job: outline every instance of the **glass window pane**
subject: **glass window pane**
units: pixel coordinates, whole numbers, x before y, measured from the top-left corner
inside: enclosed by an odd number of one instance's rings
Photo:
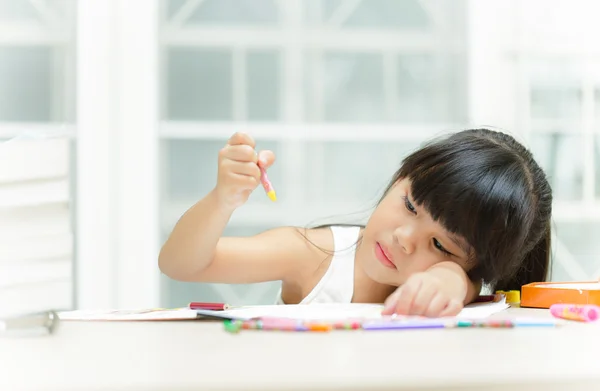
[[[594,104],[595,122],[595,131],[599,133],[600,133],[600,87],[595,88],[594,96],[595,100]]]
[[[26,47],[0,47],[0,121],[35,122],[60,121],[64,120],[64,111],[57,109],[65,103],[62,95],[63,91],[55,87],[54,82],[64,77],[64,66],[58,66],[53,62],[56,54],[52,48],[40,46],[30,46]]]
[[[22,21],[38,21],[38,15],[33,6],[29,1],[19,0],[4,0],[0,2],[0,20],[3,20],[11,22]]]
[[[277,294],[281,286],[281,282],[277,281],[252,284],[220,284],[198,283],[182,282],[169,279],[162,274],[161,279],[162,307],[167,308],[178,308],[184,306],[193,301],[212,302],[223,302],[233,306],[250,305],[271,305],[276,303]]]
[[[281,87],[280,66],[280,57],[279,52],[271,51],[253,52],[249,52],[247,56],[247,90],[248,119],[257,121],[270,120],[278,120],[280,117],[280,91]]]
[[[581,90],[581,73],[577,63],[573,63],[551,59],[539,59],[531,61],[528,65],[528,70],[531,83],[530,100],[531,98],[531,114],[534,119],[543,119],[580,120],[582,99]]]
[[[430,22],[428,14],[424,9],[421,2],[417,0],[370,0],[368,1],[361,1],[355,12],[349,17],[344,25],[348,27],[378,27],[410,29],[426,29],[430,27]]]
[[[170,140],[164,142],[163,156],[161,160],[165,166],[165,170],[163,170],[162,187],[166,193],[162,197],[165,206],[174,203],[183,207],[188,208],[211,191],[216,184],[218,165],[218,152],[225,145],[226,140]],[[259,150],[268,149],[274,151],[279,162],[269,169],[269,179],[274,183],[282,183],[282,166],[279,143],[259,141],[255,147]],[[271,203],[260,186],[250,197],[248,203],[253,204],[259,203],[266,204]],[[276,189],[280,197],[285,197],[285,187],[281,186]]]
[[[398,56],[397,72],[398,104],[393,114],[395,120],[403,122],[460,122],[466,119],[465,89],[466,79],[464,71],[464,60],[461,64],[461,57],[454,55],[409,55]]]
[[[531,148],[536,160],[545,171],[550,181],[553,191],[555,200],[581,200],[583,192],[583,178],[582,141],[581,136],[557,133],[552,133],[538,134],[534,133],[531,138]]]
[[[594,136],[594,153],[595,175],[595,192],[596,198],[600,199],[600,87],[595,89],[595,102],[594,109],[595,115],[594,122],[595,126],[594,131],[596,134]]]
[[[172,18],[181,8],[183,6],[187,3],[188,3],[188,0],[162,0],[164,4],[164,8],[165,16],[168,18]]]
[[[23,0],[0,0],[0,19],[9,22],[42,22],[45,20],[43,14],[36,10],[37,6],[33,1]],[[54,16],[63,17],[74,15],[70,12],[76,7],[76,1],[70,0],[54,0],[44,2],[41,8]],[[60,21],[65,25],[72,25],[74,20],[64,20]]]
[[[232,56],[229,50],[219,49],[171,48],[167,50],[168,59],[167,82],[167,100],[166,115],[168,119],[175,120],[232,120],[233,97],[232,76]]]
[[[165,142],[166,154],[162,159],[167,168],[163,180],[163,188],[167,190],[166,201],[183,201],[199,199],[207,194],[216,185],[218,152],[226,142],[209,140],[205,141],[193,140],[170,140]]]
[[[309,24],[326,24],[331,20],[339,20],[341,14],[345,16],[342,20],[341,27],[352,28],[365,28],[419,30],[424,30],[431,27],[431,19],[422,2],[415,0],[373,0],[353,2],[338,0],[309,0],[305,2],[306,11],[309,16]]]
[[[308,202],[335,202],[341,200],[362,209],[373,207],[395,171],[399,168],[401,160],[407,155],[418,147],[418,143],[413,142],[310,142],[307,145],[307,154],[310,158],[307,163],[307,188],[312,190],[307,192]]]
[[[322,60],[323,74],[323,80],[315,80],[307,85],[314,90],[309,93],[309,99],[314,94],[319,95],[318,89],[323,89],[324,111],[324,120],[330,122],[378,122],[384,120],[385,109],[382,55],[375,54],[327,53]],[[311,99],[312,117],[319,118],[314,114],[321,110],[318,100]],[[315,77],[314,73],[311,77]]]
[[[600,235],[600,223],[589,221],[578,221],[576,222],[560,222],[556,224],[556,236],[560,242],[559,246],[553,245],[556,249],[556,257],[555,264],[559,264],[555,268],[556,273],[552,276],[554,281],[564,280],[569,281],[585,279],[595,280],[599,278],[600,274],[600,259],[597,255],[600,251],[600,241],[597,240]],[[583,276],[575,273],[583,273]]]
[[[600,134],[596,134],[594,137],[594,154],[595,176],[595,192],[596,198],[600,198]]]
[[[531,114],[534,119],[538,118],[545,119],[558,119],[562,120],[567,119],[573,120],[579,122],[581,114],[581,102],[582,98],[581,89],[577,87],[551,87],[533,86],[531,90]]]
[[[387,74],[384,70],[384,60],[381,54],[363,53],[326,53],[322,59],[314,52],[310,57],[305,75],[307,79],[306,101],[309,119],[316,121],[322,118],[325,122],[380,122],[391,121],[409,123],[425,122],[460,123],[466,119],[466,99],[464,61],[464,56],[440,54],[404,54],[392,59],[391,69],[394,74]],[[386,112],[390,103],[393,109]],[[390,92],[390,82],[394,91]]]
[[[198,3],[186,23],[209,24],[257,25],[269,25],[276,24],[279,19],[279,10],[274,0],[204,0]],[[166,9],[168,18],[174,17],[187,4],[192,2],[184,0],[168,0]]]
[[[569,273],[565,268],[561,262],[559,261],[557,256],[553,254],[550,275],[550,281],[561,282],[570,281],[574,281],[576,278],[571,277]]]

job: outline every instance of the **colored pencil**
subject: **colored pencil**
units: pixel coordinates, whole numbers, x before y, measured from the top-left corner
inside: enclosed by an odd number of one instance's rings
[[[560,324],[554,320],[536,319],[476,319],[472,320],[466,319],[430,319],[426,318],[395,320],[391,320],[337,321],[332,322],[322,321],[306,321],[290,319],[266,318],[243,321],[239,320],[225,320],[225,330],[232,332],[238,332],[242,330],[300,331],[325,332],[335,330],[360,330],[371,331],[394,330],[434,329],[447,328],[504,328],[527,327],[554,327]]]
[[[441,320],[436,320],[418,319],[420,320],[400,321],[368,321],[362,324],[362,330],[388,330],[411,329],[423,329],[440,328],[444,328],[448,327],[449,323]]]

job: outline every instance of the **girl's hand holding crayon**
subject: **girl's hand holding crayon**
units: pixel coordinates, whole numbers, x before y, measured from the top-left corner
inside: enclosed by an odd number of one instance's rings
[[[235,133],[228,141],[228,143],[219,151],[218,170],[218,176],[216,188],[219,204],[227,211],[231,211],[244,204],[252,192],[261,182],[261,169],[266,169],[272,165],[275,160],[275,154],[271,151],[262,151],[256,154],[255,147],[255,142],[249,135],[242,133]]]
[[[438,276],[426,271],[414,274],[409,277],[406,282],[387,298],[385,302],[383,314],[389,315],[394,314],[434,317],[455,316],[462,310],[463,304],[461,300],[452,296],[448,291],[444,289],[444,284]]]

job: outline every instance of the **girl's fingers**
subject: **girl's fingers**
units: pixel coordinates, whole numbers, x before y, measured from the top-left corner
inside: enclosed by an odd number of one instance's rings
[[[383,315],[390,315],[394,313],[396,306],[397,301],[401,293],[402,288],[401,287],[395,290],[385,301],[384,304],[384,308],[382,312]]]
[[[263,150],[265,151],[260,151],[258,154],[258,163],[262,168],[266,169],[270,167],[275,161],[275,155],[272,151],[268,150]]]
[[[437,287],[430,285],[422,285],[417,293],[414,298],[411,306],[409,309],[407,314],[410,315],[420,316],[425,314],[432,301],[436,296],[438,294]]]
[[[388,310],[385,314],[400,314],[405,315],[409,314],[411,308],[414,300],[421,286],[421,280],[414,280],[406,283],[398,290],[396,295],[393,297],[388,305]]]
[[[257,163],[257,157],[255,151],[251,146],[247,145],[228,145],[222,149],[221,157],[227,159],[240,162],[250,162]]]
[[[441,295],[437,294],[431,300],[428,307],[424,312],[424,316],[429,317],[439,317],[443,310],[447,307],[449,302],[447,298],[446,298]]]
[[[257,187],[260,182],[260,180],[255,177],[247,175],[232,173],[232,177],[236,182],[238,188],[245,191],[248,190],[252,191],[253,190]]]
[[[249,162],[239,162],[231,161],[224,164],[232,174],[243,175],[252,177],[259,180],[261,175],[260,170],[257,164]]]
[[[247,134],[239,132],[235,132],[230,138],[227,143],[227,145],[231,146],[238,145],[245,145],[250,146],[253,150],[255,147],[255,142],[253,138]]]
[[[445,309],[443,309],[439,316],[442,317],[450,316],[454,316],[458,315],[463,308],[463,303],[457,300],[453,299],[448,302],[448,303]]]

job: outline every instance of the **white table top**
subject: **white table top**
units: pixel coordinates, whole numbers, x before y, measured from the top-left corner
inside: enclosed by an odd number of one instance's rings
[[[221,323],[186,321],[182,322],[63,322],[52,336],[20,338],[0,338],[0,390],[54,391],[87,390],[151,391],[206,390],[355,390],[545,390],[593,390],[600,386],[600,324],[574,324],[560,328],[476,329],[442,329],[399,331],[342,331],[327,333],[293,333],[250,331],[233,334],[225,333]],[[548,316],[545,310],[509,309],[516,315]]]

